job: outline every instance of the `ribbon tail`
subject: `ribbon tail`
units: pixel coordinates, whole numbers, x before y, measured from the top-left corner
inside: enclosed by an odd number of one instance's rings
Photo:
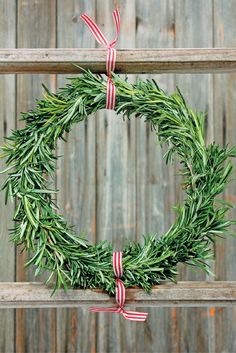
[[[91,312],[108,312],[115,313],[117,312],[118,314],[119,310],[118,308],[110,308],[112,307],[108,308],[94,307],[92,307],[88,310]]]
[[[80,17],[88,27],[91,32],[99,44],[101,44],[107,47],[109,46],[109,43],[107,39],[103,33],[97,25],[91,18],[90,16],[85,13],[84,14],[80,16]]]
[[[126,319],[133,321],[142,321],[142,322],[146,320],[148,316],[148,313],[146,312],[127,311],[123,311],[123,317]]]
[[[112,47],[116,44],[119,34],[120,30],[120,17],[119,10],[117,7],[113,12],[112,14],[116,29],[116,35],[115,37],[110,44],[111,48]]]

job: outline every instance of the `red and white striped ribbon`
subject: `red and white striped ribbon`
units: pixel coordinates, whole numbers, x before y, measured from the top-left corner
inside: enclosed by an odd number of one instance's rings
[[[95,312],[105,312],[118,313],[122,314],[124,318],[133,321],[145,321],[148,315],[149,314],[145,312],[141,312],[124,310],[125,300],[125,287],[123,283],[120,278],[121,278],[123,273],[122,264],[122,252],[114,252],[112,261],[113,263],[113,269],[116,279],[116,288],[115,292],[116,296],[116,301],[118,305],[118,307],[112,308],[102,308],[96,307],[90,308],[90,311]]]
[[[106,69],[108,78],[107,83],[106,108],[109,109],[115,109],[115,103],[116,89],[114,83],[112,82],[111,75],[112,71],[114,71],[115,67],[116,55],[116,51],[114,47],[117,41],[120,30],[120,16],[118,8],[112,13],[116,29],[116,34],[114,39],[109,43],[107,39],[97,25],[86,13],[80,16],[81,18],[86,24],[99,44],[103,45],[107,48]]]

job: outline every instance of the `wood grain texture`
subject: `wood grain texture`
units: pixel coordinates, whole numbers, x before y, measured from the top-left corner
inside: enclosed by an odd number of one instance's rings
[[[224,306],[236,305],[236,282],[229,281],[225,282],[220,281],[208,282],[189,281],[185,282],[179,282],[177,284],[164,282],[158,286],[153,287],[149,294],[140,288],[130,288],[126,289],[126,302],[127,306],[148,306],[152,307],[159,306],[207,306],[211,305]],[[115,305],[115,301],[114,296],[110,296],[104,291],[97,289],[88,290],[74,289],[69,289],[65,292],[63,289],[57,290],[52,297],[53,286],[47,287],[42,283],[36,283],[18,282],[14,283],[0,282],[0,307],[3,308],[9,307],[13,308],[18,307],[34,308],[47,307],[58,307],[62,306],[69,307],[87,307],[92,305],[99,306],[106,306]]]
[[[200,0],[198,1],[191,0],[187,1],[176,2],[175,7],[175,29],[176,33],[175,42],[175,47],[202,47],[213,46],[213,31],[212,26],[213,22],[212,5],[212,0]],[[199,352],[215,352],[215,347],[214,316],[210,314],[213,308],[207,309],[186,309],[184,308],[177,311],[178,328],[179,332],[178,343],[178,348],[179,352]],[[180,89],[189,105],[194,109],[200,111],[207,112],[207,121],[206,126],[208,135],[207,138],[208,141],[213,138],[210,130],[212,127],[212,111],[213,99],[212,95],[213,81],[211,75],[178,75],[176,78],[176,84]],[[179,279],[184,280],[202,280],[206,279],[205,273],[187,266],[179,266],[181,273]],[[178,184],[176,184],[176,199],[181,203],[184,196]],[[176,182],[180,183],[181,179],[177,178]],[[205,6],[205,12],[201,9]],[[191,319],[191,327],[189,324]],[[183,336],[182,332],[186,333]]]
[[[7,206],[5,205],[4,194],[2,191],[0,194],[0,245],[0,281],[14,281],[15,277],[15,250],[13,245],[9,243],[8,230],[14,225],[11,221],[14,208],[14,202],[9,202]],[[0,80],[0,146],[4,143],[4,138],[10,134],[11,129],[15,128],[15,75],[1,75]],[[0,48],[16,46],[16,15],[15,0],[10,0],[7,2],[0,2]],[[14,310],[0,310],[0,352],[7,352],[12,353],[14,350],[14,341],[15,337],[14,326],[14,321],[15,315]],[[5,181],[5,175],[0,174],[0,186]],[[5,169],[5,164],[3,160],[0,160],[0,170]]]
[[[186,48],[164,49],[144,49],[123,49],[117,50],[116,73],[166,73],[185,73],[236,72],[236,49],[232,48],[198,48],[190,49]],[[78,66],[99,73],[105,73],[106,49],[70,49],[66,48],[52,49],[43,49],[0,49],[0,73],[81,73],[82,71]],[[173,37],[173,31],[171,28],[169,35]],[[66,40],[67,46],[69,41]]]
[[[56,47],[56,42],[55,26],[56,24],[56,1],[39,0],[26,0],[17,2],[17,44],[19,48],[25,48]],[[36,309],[28,310],[18,309],[16,313],[15,329],[16,331],[16,353],[21,353],[56,352],[56,324],[55,309]],[[51,88],[55,87],[55,76],[43,75],[33,76],[29,74],[27,75],[21,75],[17,76],[17,119],[19,117],[20,112],[25,111],[35,106],[35,98],[41,97],[43,89],[41,85],[42,81],[47,86]],[[19,248],[17,254],[16,281],[35,280],[33,267],[26,272],[24,268],[25,258],[25,253],[20,254]],[[22,121],[17,120],[17,127],[21,128],[23,125]],[[42,281],[43,278],[37,278]]]
[[[236,136],[235,132],[236,124],[235,118],[236,110],[236,75],[214,75],[214,128],[216,141],[222,145],[231,145],[236,144]],[[214,27],[214,43],[216,47],[236,46],[236,28],[235,24],[236,8],[236,3],[232,0],[225,2],[221,0],[214,0],[214,16],[215,20]],[[236,351],[236,308],[229,309],[217,308],[215,312],[215,329],[216,353],[225,352],[232,352]],[[218,239],[216,245],[216,275],[218,280],[234,280],[236,271],[235,253],[236,251],[236,243],[234,238],[228,237],[225,239]],[[234,173],[231,181],[224,194],[224,198],[236,205],[236,191],[235,182],[236,172],[235,168],[236,164],[234,158]],[[228,216],[232,219],[236,219],[236,208],[234,207]],[[235,231],[235,227],[231,230]]]
[[[136,214],[137,234],[137,240],[142,241],[142,234],[157,234],[158,238],[166,231],[171,223],[172,212],[171,208],[174,203],[173,197],[175,184],[173,182],[174,179],[173,168],[167,168],[163,159],[164,152],[157,141],[157,136],[150,126],[141,119],[137,124],[136,131],[137,137],[136,150],[137,148],[136,159],[136,198],[137,210]],[[149,6],[143,6],[143,1],[141,0],[136,3],[136,19],[137,23],[136,44],[138,48],[173,48],[174,46],[174,34],[173,30],[174,18],[174,1],[149,1]],[[172,309],[165,308],[146,308],[150,312],[148,321],[146,325],[139,325],[136,334],[136,351],[141,353],[144,352],[163,352],[161,353],[173,352],[173,348],[176,341],[175,324],[176,319],[172,315]],[[149,78],[157,81],[158,85],[169,92],[174,91],[174,83],[175,79],[174,75],[153,75],[149,74],[138,78],[143,79]],[[160,18],[157,14],[161,14]]]
[[[74,224],[77,232],[82,233],[93,243],[95,243],[96,227],[96,151],[95,123],[93,117],[73,127],[71,132],[66,136],[68,143],[60,142],[58,148],[58,155],[64,156],[58,160],[57,181],[57,186],[60,190],[58,197],[58,204],[70,224]],[[57,310],[57,353],[72,352],[95,352],[97,330],[95,326],[97,317],[83,308],[65,309]],[[57,2],[57,45],[59,49],[68,46],[73,48],[82,47],[94,47],[95,43],[94,39],[90,32],[80,19],[79,15],[85,12],[89,12],[91,17],[95,15],[95,1],[75,0],[67,1],[61,0]],[[66,81],[66,76],[62,75],[57,77],[57,86],[60,87],[64,85]]]

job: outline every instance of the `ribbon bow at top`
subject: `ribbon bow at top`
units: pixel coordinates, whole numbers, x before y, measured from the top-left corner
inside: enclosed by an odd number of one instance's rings
[[[108,78],[107,82],[107,86],[106,109],[114,109],[115,105],[115,87],[111,79],[111,72],[115,70],[116,51],[114,47],[117,41],[120,30],[120,17],[118,7],[112,14],[116,29],[116,35],[114,39],[110,43],[97,25],[86,13],[80,16],[81,18],[86,24],[99,44],[103,45],[107,48],[106,69]]]
[[[116,278],[116,287],[115,291],[116,295],[116,301],[118,305],[118,307],[112,308],[90,308],[90,311],[95,312],[107,312],[118,313],[122,314],[124,318],[133,321],[145,321],[148,315],[149,314],[145,312],[129,311],[124,309],[125,301],[125,287],[123,283],[120,278],[120,276],[121,278],[123,273],[122,264],[122,252],[114,252],[113,255],[113,270]]]

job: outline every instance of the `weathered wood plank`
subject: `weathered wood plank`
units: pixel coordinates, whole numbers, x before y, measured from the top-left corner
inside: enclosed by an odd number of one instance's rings
[[[0,248],[0,281],[14,281],[15,277],[15,247],[9,242],[8,229],[13,227],[13,223],[11,222],[14,209],[14,203],[9,202],[7,206],[5,204],[3,191],[0,194]],[[11,129],[15,129],[15,75],[1,75],[0,80],[0,146],[5,143],[4,138],[10,134]],[[0,1],[0,48],[16,46],[16,13],[15,0]],[[0,310],[0,352],[14,352],[14,346],[15,337],[14,333],[14,319],[15,315],[14,310]],[[0,170],[5,169],[5,162],[0,159]],[[0,186],[4,182],[6,175],[0,175]]]
[[[17,44],[19,48],[46,47],[56,47],[56,35],[55,31],[56,21],[56,0],[49,1],[45,0],[26,0],[17,2]],[[16,314],[15,328],[16,336],[16,352],[21,353],[56,352],[56,309],[41,309],[27,310],[17,309]],[[17,76],[17,119],[21,111],[27,111],[35,106],[35,99],[40,97],[43,90],[41,84],[42,82],[52,89],[55,85],[55,75],[28,75],[21,75]],[[21,254],[18,247],[16,262],[16,281],[35,280],[33,267],[26,272],[24,267],[26,252]],[[24,122],[17,120],[17,127],[22,128]],[[45,277],[37,279],[42,281]]]
[[[235,118],[236,112],[236,74],[229,75],[214,75],[214,129],[216,142],[226,146],[227,142],[231,146],[236,144],[236,122]],[[214,42],[217,47],[236,46],[236,26],[235,22],[236,10],[236,2],[232,0],[226,2],[222,0],[214,0]],[[235,323],[236,313],[236,308],[227,309],[223,308],[217,308],[215,312],[215,329],[216,353],[227,352],[236,352],[236,327]],[[227,236],[227,239],[218,239],[216,243],[216,276],[217,280],[231,280],[235,279],[236,267],[235,257],[236,249],[236,242],[234,238]],[[236,174],[235,165],[236,167],[235,159],[233,159],[234,169],[234,173],[232,179],[223,196],[228,201],[234,204],[234,208],[230,212],[229,216],[232,220],[236,218],[236,183],[235,185]],[[231,230],[235,231],[235,227]]]
[[[60,191],[58,195],[58,204],[69,223],[74,225],[77,232],[85,234],[88,239],[95,244],[96,222],[96,143],[95,122],[93,117],[76,125],[68,135],[67,133],[68,143],[59,142],[58,151],[58,155],[64,155],[58,160],[57,181],[57,187]],[[95,326],[96,324],[96,315],[93,315],[83,308],[61,308],[57,310],[57,353],[71,352],[95,352],[97,331]],[[69,46],[73,48],[82,47],[94,47],[95,41],[91,33],[79,17],[83,12],[88,12],[91,16],[95,15],[95,0],[69,0],[71,1],[57,0],[57,45],[59,48]],[[62,75],[57,77],[57,86],[60,87],[64,85],[66,80],[66,76]]]
[[[123,49],[117,50],[116,73],[160,73],[164,72],[173,73],[198,73],[221,72],[232,72],[236,71],[236,49],[232,48],[199,48],[189,49],[185,48],[165,49],[150,49]],[[38,48],[36,49],[0,49],[0,73],[81,73],[82,71],[77,65],[85,69],[89,69],[94,72],[105,73],[106,51],[105,49],[43,49]]]
[[[152,288],[151,292],[147,293],[140,288],[130,288],[126,289],[126,304],[128,305],[157,307],[162,306],[207,306],[211,305],[222,306],[229,306],[236,305],[236,282],[205,282],[189,281],[191,282],[165,283],[161,284]],[[12,308],[21,307],[30,308],[53,307],[88,307],[92,305],[99,306],[109,306],[116,303],[113,296],[109,296],[106,292],[98,289],[91,290],[73,289],[69,289],[65,292],[63,289],[57,290],[52,297],[52,287],[46,287],[43,283],[34,282],[36,283],[18,282],[14,283],[0,282],[0,308]]]
[[[171,206],[175,204],[167,198],[174,196],[174,179],[173,168],[167,168],[163,156],[165,152],[158,143],[155,131],[151,131],[151,126],[142,119],[136,122],[136,184],[136,213],[137,241],[143,242],[142,234],[157,234],[158,238],[167,230],[171,220],[172,213]],[[174,34],[174,1],[150,0],[148,6],[144,6],[143,1],[139,0],[136,3],[137,32],[136,33],[136,46],[145,50],[149,48],[173,48],[175,39]],[[150,353],[159,352],[165,353],[174,352],[174,346],[177,340],[175,331],[176,319],[172,314],[173,308],[145,308],[144,310],[150,312],[149,319],[146,325],[138,325],[138,329],[135,334],[136,340],[136,352],[146,352]],[[151,74],[140,78],[144,78],[155,79],[159,86],[171,93],[175,88],[175,76],[170,74],[156,75]],[[166,200],[168,200],[168,204],[166,208]]]
[[[191,0],[187,1],[175,2],[175,45],[178,47],[202,47],[204,48],[213,46],[213,29],[212,0],[200,0],[198,1]],[[215,344],[214,340],[215,336],[214,315],[212,315],[214,308],[197,308],[189,309],[183,308],[177,310],[177,317],[179,336],[177,339],[179,352],[215,352]],[[212,125],[212,98],[213,84],[212,75],[178,75],[176,78],[176,84],[180,89],[189,105],[194,109],[198,111],[207,112],[207,121],[205,125],[208,135],[208,141],[214,139],[211,133]],[[179,279],[184,280],[206,280],[206,274],[199,269],[193,269],[192,267],[180,265],[181,273]],[[182,179],[178,177],[176,180],[176,198],[177,203],[181,203],[184,196],[180,186]],[[176,173],[178,173],[179,165],[177,165]],[[188,324],[191,319],[191,325]]]

